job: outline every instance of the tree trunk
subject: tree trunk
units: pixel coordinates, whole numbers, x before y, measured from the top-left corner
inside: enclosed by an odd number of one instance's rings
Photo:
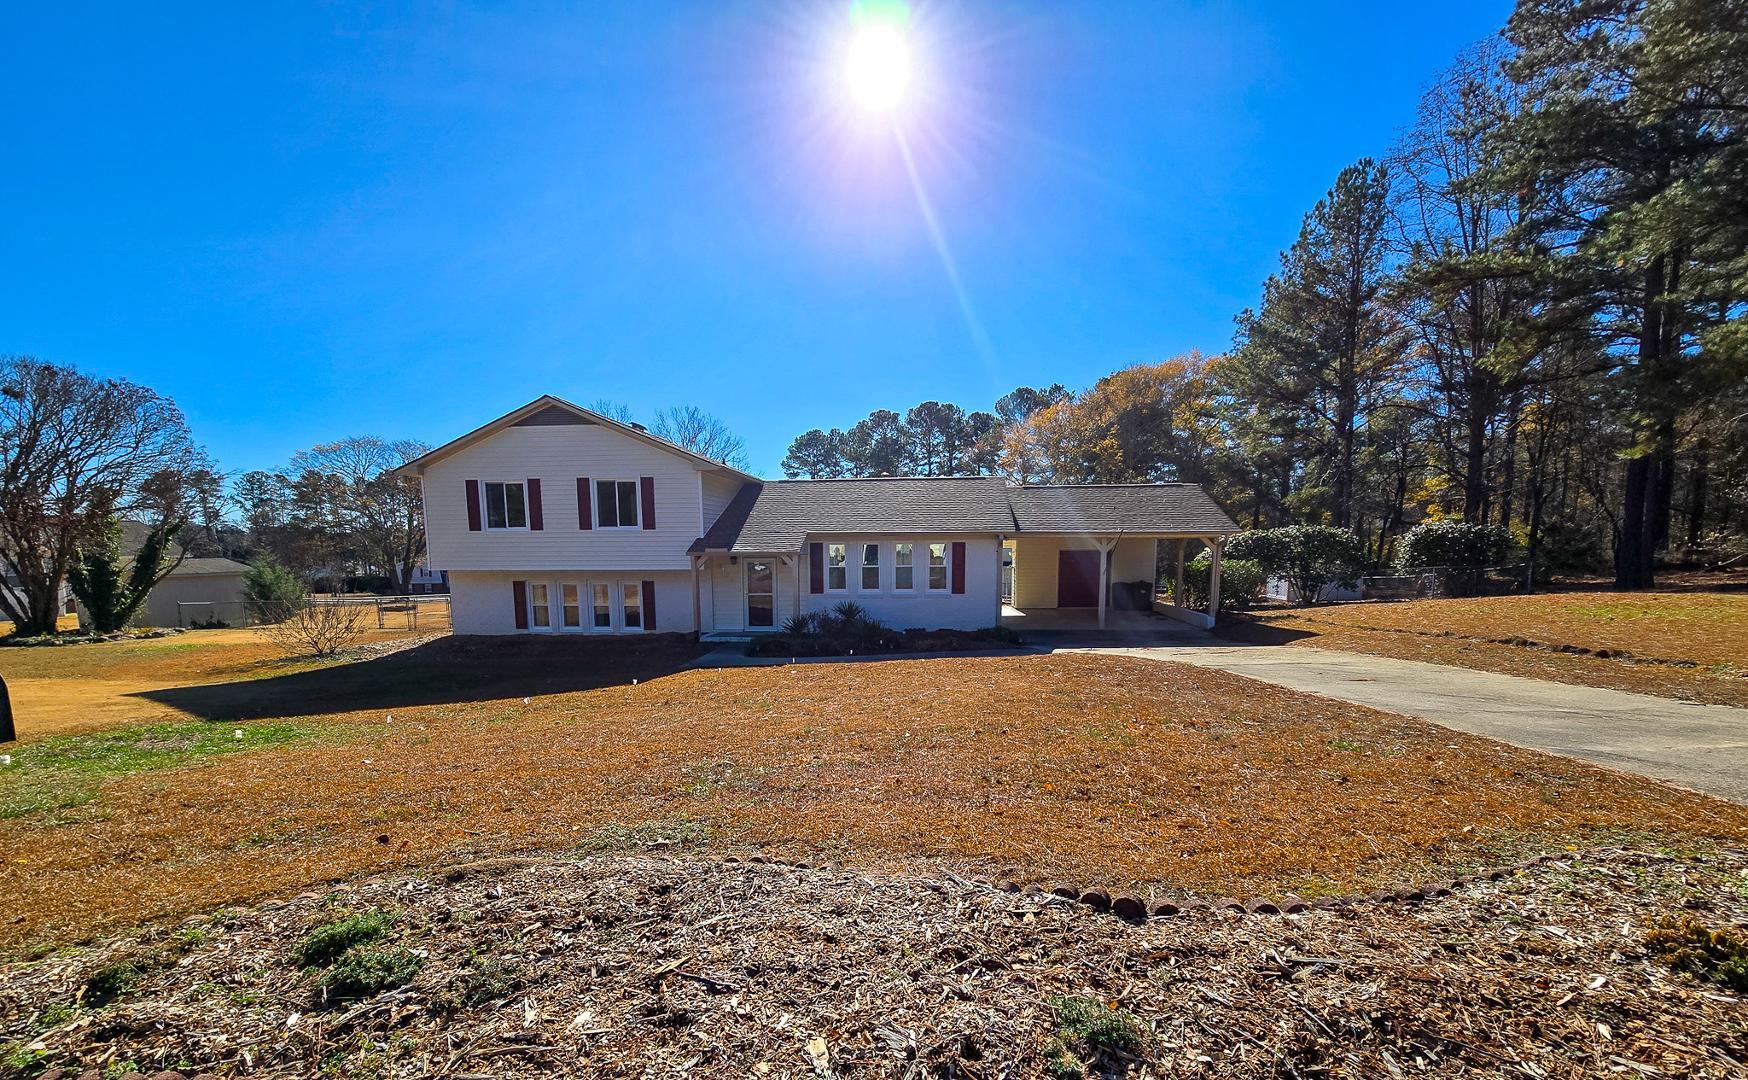
[[[1689,550],[1697,549],[1702,539],[1704,519],[1707,507],[1709,460],[1709,447],[1703,440],[1697,448],[1691,471],[1689,500],[1687,518],[1686,545]]]
[[[1656,477],[1660,469],[1659,455],[1663,447],[1662,432],[1647,432],[1654,436],[1652,447],[1644,447],[1629,461],[1625,473],[1616,564],[1616,587],[1631,589],[1652,588],[1655,529],[1655,508],[1658,498]],[[1659,389],[1656,384],[1661,377],[1664,328],[1665,259],[1654,258],[1645,270],[1644,293],[1637,359],[1638,392],[1641,402],[1653,403]]]
[[[1616,587],[1624,589],[1640,589],[1649,587],[1644,575],[1645,559],[1643,553],[1645,531],[1643,527],[1646,512],[1648,479],[1651,462],[1648,455],[1641,454],[1630,459],[1625,468],[1622,508],[1616,546]]]
[[[1480,522],[1484,519],[1486,500],[1486,445],[1487,441],[1486,416],[1479,406],[1475,390],[1471,387],[1468,415],[1466,419],[1466,437],[1463,502],[1462,515],[1465,522]]]
[[[13,714],[8,691],[4,678],[0,676],[0,743],[16,741],[16,734]]]

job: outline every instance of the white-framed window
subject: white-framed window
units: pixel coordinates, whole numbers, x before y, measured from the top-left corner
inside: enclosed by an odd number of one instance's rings
[[[484,494],[485,528],[489,530],[518,530],[528,528],[525,489],[524,482],[488,482],[483,483]]]
[[[847,591],[847,546],[842,543],[827,543],[825,547],[826,566],[825,575],[825,586],[827,591]]]
[[[928,564],[927,569],[927,590],[932,591],[945,591],[948,587],[948,544],[941,542],[932,542],[927,545]]]
[[[900,591],[914,591],[914,544],[910,542],[901,542],[894,545],[894,589]]]
[[[863,591],[878,591],[881,586],[880,547],[879,543],[864,543],[860,546],[862,550],[859,589]]]
[[[640,526],[639,511],[639,483],[634,480],[620,480],[598,479],[594,481],[596,524],[598,528],[636,528]]]
[[[544,582],[531,582],[527,585],[529,605],[530,629],[537,631],[551,631],[552,621],[550,586]]]
[[[589,627],[597,631],[613,629],[612,590],[608,583],[595,582],[590,584],[590,616]]]
[[[582,629],[581,589],[577,583],[560,583],[560,606],[561,612],[560,625],[562,629],[573,631]]]
[[[622,625],[625,630],[641,630],[643,626],[642,603],[642,591],[640,582],[625,582],[621,584],[622,602]]]

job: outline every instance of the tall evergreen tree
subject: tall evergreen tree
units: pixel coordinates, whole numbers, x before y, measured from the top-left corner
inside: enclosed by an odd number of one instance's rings
[[[1381,300],[1386,274],[1389,181],[1384,168],[1367,159],[1343,170],[1329,193],[1309,213],[1293,246],[1282,257],[1280,270],[1266,281],[1261,308],[1240,314],[1236,354],[1222,368],[1230,396],[1255,408],[1261,426],[1308,441],[1289,456],[1303,464],[1299,485],[1321,489],[1315,508],[1340,528],[1352,525],[1362,434],[1371,413],[1389,400],[1389,390],[1402,365],[1404,343],[1397,319]]]
[[[1678,423],[1710,364],[1730,361],[1729,344],[1737,340],[1744,299],[1739,258],[1743,236],[1741,68],[1748,62],[1748,5],[1739,0],[1520,0],[1505,33],[1517,52],[1505,66],[1525,100],[1497,130],[1504,182],[1534,191],[1536,210],[1523,225],[1551,255],[1546,276],[1552,296],[1572,302],[1552,308],[1598,333],[1617,363],[1635,443],[1622,473],[1616,543],[1616,583],[1623,588],[1651,587],[1656,549],[1668,540]],[[1708,71],[1719,78],[1718,88],[1705,81]]]

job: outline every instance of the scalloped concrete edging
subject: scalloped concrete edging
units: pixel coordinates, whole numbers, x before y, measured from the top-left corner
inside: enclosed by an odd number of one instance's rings
[[[1451,895],[1476,882],[1501,880],[1556,859],[1555,855],[1547,854],[1426,884],[1377,889],[1369,892],[1322,897],[1309,901],[1290,893],[1273,900],[1261,896],[1244,901],[1228,896],[1178,901],[1158,900],[1151,903],[1136,897],[1097,888],[1083,890],[1062,884],[1047,890],[1037,885],[1022,886],[1011,880],[998,882],[970,879],[975,884],[1003,893],[1039,896],[1046,895],[1139,925],[1151,918],[1169,918],[1197,911],[1231,911],[1249,915],[1272,916],[1313,911],[1348,910],[1365,905],[1414,904]],[[757,854],[749,856],[726,855],[724,862],[779,866],[800,869],[841,870],[841,864],[775,859]]]

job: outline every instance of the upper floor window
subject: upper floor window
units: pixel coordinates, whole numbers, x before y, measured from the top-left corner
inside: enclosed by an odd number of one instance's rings
[[[894,545],[895,580],[893,585],[896,590],[906,591],[914,589],[914,545],[909,542],[901,542]]]
[[[826,587],[828,591],[840,591],[847,590],[847,556],[846,545],[841,543],[825,544],[826,558]]]
[[[928,590],[945,590],[948,586],[947,543],[929,543],[928,548]]]
[[[637,481],[619,480],[595,480],[596,495],[595,500],[598,528],[635,528],[639,526],[638,485]]]
[[[860,589],[866,591],[878,591],[880,587],[880,564],[879,545],[875,543],[863,543],[862,554]]]
[[[486,529],[524,529],[528,527],[524,484],[520,482],[488,482],[484,484],[486,524]]]

